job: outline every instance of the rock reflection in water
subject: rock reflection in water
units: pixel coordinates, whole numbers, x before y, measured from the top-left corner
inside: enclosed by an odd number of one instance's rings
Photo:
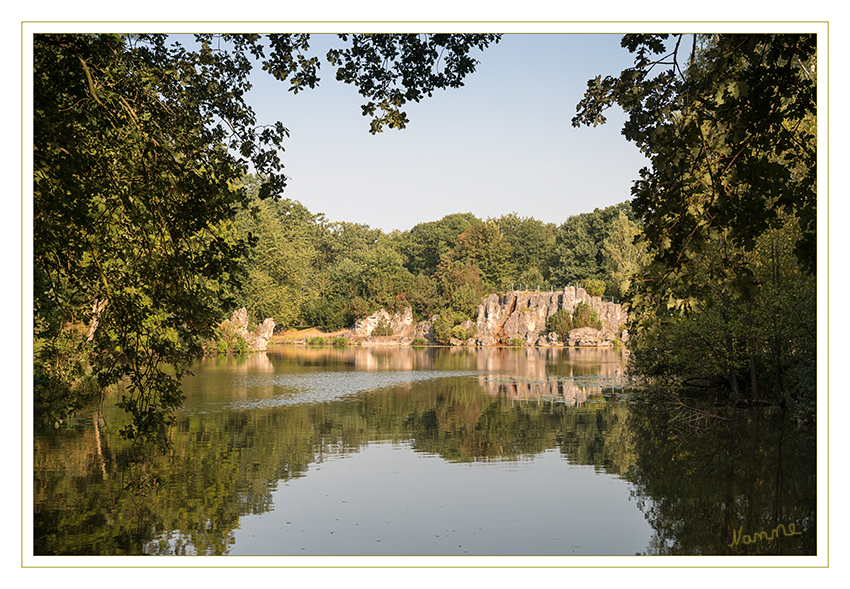
[[[603,387],[622,386],[626,380],[622,351],[606,349],[503,349],[483,350],[479,357],[478,368],[492,373],[478,376],[479,385],[491,395],[503,395],[511,399],[550,399],[570,405],[585,402],[588,396],[602,394]]]
[[[602,394],[602,386],[584,386],[566,383],[558,380],[531,382],[509,377],[496,378],[485,376],[478,376],[478,382],[481,387],[490,394],[496,396],[501,395],[513,400],[536,399],[556,400],[567,405],[574,405],[584,403],[589,396]]]
[[[272,363],[283,363],[305,367],[321,367],[325,370],[336,366],[365,371],[392,371],[448,369],[483,371],[507,374],[520,374],[526,377],[577,376],[599,376],[609,378],[625,379],[624,360],[626,353],[624,349],[598,348],[514,348],[501,347],[468,349],[456,348],[353,347],[346,348],[286,346],[267,353]]]
[[[270,379],[257,378],[257,376],[268,375],[275,373],[275,368],[269,356],[263,352],[257,352],[243,355],[210,357],[203,358],[198,361],[207,380],[226,379],[233,398],[244,399],[250,396],[268,397],[274,394],[274,386],[262,383],[271,383]]]
[[[816,554],[816,432],[803,429],[779,412],[736,413],[700,435],[689,436],[671,426],[669,406],[633,402],[609,391],[624,381],[623,354],[617,350],[551,349],[346,349],[294,347],[246,357],[206,359],[184,383],[187,404],[177,413],[169,455],[138,462],[129,460],[131,444],[92,415],[62,428],[39,432],[34,439],[34,555],[181,554],[483,554]],[[783,523],[794,524],[800,535],[749,545],[734,545],[734,534],[768,531]]]
[[[327,400],[374,387],[394,386],[434,378],[436,373],[474,376],[482,389],[491,395],[502,395],[510,399],[550,399],[570,405],[583,402],[590,396],[603,393],[603,388],[618,387],[625,383],[625,352],[617,349],[545,348],[512,348],[502,347],[470,349],[453,348],[356,347],[346,348],[286,346],[267,352],[244,356],[207,358],[200,361],[203,379],[187,381],[187,392],[193,393],[191,405],[213,401],[222,402],[261,400],[265,402],[280,400],[291,403]],[[360,379],[356,373],[386,373],[387,377]]]

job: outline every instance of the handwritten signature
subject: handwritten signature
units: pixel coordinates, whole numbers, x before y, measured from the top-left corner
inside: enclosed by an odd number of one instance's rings
[[[773,540],[778,537],[780,528],[784,536],[802,535],[796,531],[796,527],[794,523],[789,523],[787,530],[784,524],[779,524],[775,529],[771,530],[769,535],[764,531],[757,532],[753,535],[743,534],[743,526],[741,526],[737,532],[733,530],[733,541],[728,547],[732,547],[740,543],[748,545],[764,540]]]

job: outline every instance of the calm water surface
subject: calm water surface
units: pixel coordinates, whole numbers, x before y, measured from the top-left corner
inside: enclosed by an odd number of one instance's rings
[[[815,431],[800,428],[780,411],[725,413],[722,420],[685,426],[673,408],[642,399],[623,388],[624,357],[621,351],[562,349],[307,349],[294,347],[248,357],[203,359],[185,383],[186,402],[171,433],[174,448],[166,457],[130,464],[127,444],[116,433],[122,414],[105,409],[106,423],[89,415],[63,430],[36,434],[34,484],[34,553],[104,555],[610,555],[663,554],[816,554]],[[794,535],[746,543],[734,539],[772,529],[794,523]]]

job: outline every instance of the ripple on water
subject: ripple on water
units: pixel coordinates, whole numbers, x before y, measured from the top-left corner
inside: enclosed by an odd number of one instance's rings
[[[248,398],[227,403],[225,407],[234,409],[270,408],[290,405],[323,403],[366,392],[392,387],[408,385],[417,382],[453,377],[475,376],[483,373],[478,371],[453,371],[432,370],[428,371],[346,372],[324,372],[305,374],[254,375],[248,378],[246,384],[248,388],[266,388],[271,385],[280,393],[267,398]]]

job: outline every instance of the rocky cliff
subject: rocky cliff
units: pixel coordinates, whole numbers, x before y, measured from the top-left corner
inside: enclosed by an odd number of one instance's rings
[[[354,337],[370,337],[377,326],[382,325],[390,328],[394,334],[403,335],[407,333],[413,324],[412,308],[406,307],[402,312],[391,315],[384,309],[380,310],[366,318],[356,321],[352,333]]]
[[[269,340],[273,334],[275,323],[271,318],[265,319],[263,323],[259,324],[253,332],[248,331],[248,316],[246,308],[244,308],[234,311],[230,320],[234,332],[242,337],[247,343],[250,351],[265,351]]]
[[[521,338],[528,346],[574,345],[604,345],[615,339],[626,340],[625,325],[628,317],[619,304],[602,301],[600,297],[592,297],[582,288],[566,287],[563,291],[553,292],[515,291],[501,295],[491,294],[478,306],[476,319],[477,333],[474,345],[492,345],[509,343],[512,339]],[[603,325],[603,329],[582,328],[571,331],[569,341],[559,342],[556,334],[547,334],[545,326],[547,319],[561,309],[571,313],[580,302],[588,304],[597,314]]]
[[[482,300],[477,309],[475,320],[461,324],[468,329],[474,324],[476,328],[474,336],[465,341],[453,340],[451,345],[488,346],[508,344],[519,337],[528,346],[609,346],[613,340],[627,341],[628,337],[625,327],[628,317],[619,304],[602,301],[600,297],[591,297],[582,288],[567,287],[562,291],[552,292],[514,291],[503,294],[492,294]],[[435,342],[433,327],[436,316],[414,325],[409,309],[392,316],[382,310],[363,320],[357,322],[353,331],[355,337],[368,337],[379,322],[392,327],[394,335],[384,339],[385,343],[407,344],[414,338],[422,338],[431,343]],[[571,313],[581,301],[587,304],[597,313],[604,329],[583,328],[572,330],[567,341],[559,341],[557,334],[546,333],[546,320],[556,312],[563,309]]]

